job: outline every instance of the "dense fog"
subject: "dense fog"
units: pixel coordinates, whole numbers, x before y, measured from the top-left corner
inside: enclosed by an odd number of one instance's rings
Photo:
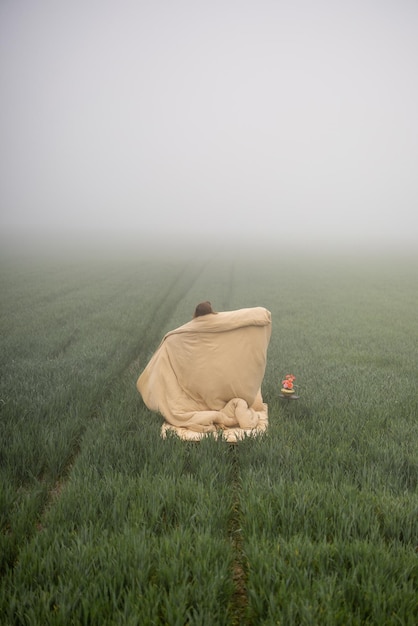
[[[2,105],[0,112],[1,158],[0,225],[3,245],[33,242],[78,242],[94,246],[103,241],[164,248],[169,245],[228,248],[298,245],[302,247],[412,247],[418,242],[418,36],[418,3],[414,0],[372,0],[218,1],[76,1],[61,3],[44,0],[3,1],[0,6],[0,62]]]

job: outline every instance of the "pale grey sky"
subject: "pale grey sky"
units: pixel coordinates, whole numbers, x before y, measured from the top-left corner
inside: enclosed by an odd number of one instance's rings
[[[127,0],[68,0],[2,0],[0,7],[1,152],[0,225],[3,236],[12,233],[84,233],[96,237],[115,231],[148,238],[198,236],[203,243],[213,237],[233,242],[252,236],[255,240],[354,241],[418,243],[418,2],[414,0]]]

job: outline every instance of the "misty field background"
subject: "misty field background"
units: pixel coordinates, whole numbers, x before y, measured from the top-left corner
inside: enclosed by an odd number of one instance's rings
[[[418,485],[417,387],[418,285],[416,256],[301,256],[245,252],[232,258],[217,254],[208,259],[137,254],[108,258],[3,259],[1,267],[0,498],[0,623],[6,625],[133,624],[330,624],[416,624],[418,620]],[[262,394],[270,409],[268,434],[233,445],[207,438],[198,444],[160,438],[161,417],[146,410],[134,383],[166,332],[190,319],[197,303],[208,298],[218,311],[261,305],[272,311],[273,330]],[[280,381],[287,372],[295,374],[299,401],[279,399]]]

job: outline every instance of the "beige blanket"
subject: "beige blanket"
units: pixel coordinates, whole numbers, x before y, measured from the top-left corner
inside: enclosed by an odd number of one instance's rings
[[[267,350],[271,333],[271,314],[266,308],[257,307],[201,316],[166,334],[161,343],[137,381],[137,387],[147,407],[162,414],[167,422],[163,427],[163,436],[170,428],[185,439],[197,439],[206,433],[222,433],[231,442],[244,434],[265,430],[267,423],[267,405],[262,401],[261,387],[266,365]]]

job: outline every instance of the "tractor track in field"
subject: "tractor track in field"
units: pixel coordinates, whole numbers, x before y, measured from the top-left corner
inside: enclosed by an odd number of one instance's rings
[[[230,450],[232,457],[232,479],[233,501],[228,530],[229,538],[232,546],[233,554],[232,571],[231,571],[234,590],[232,598],[232,626],[242,626],[247,624],[246,614],[248,603],[247,578],[247,564],[243,548],[244,542],[242,531],[242,514],[240,502],[240,493],[241,489],[238,453],[239,444],[231,444]]]
[[[233,500],[228,525],[228,538],[232,547],[232,552],[233,556],[231,568],[231,576],[234,589],[231,604],[231,626],[244,626],[249,623],[247,618],[248,596],[247,584],[248,574],[248,569],[244,549],[244,539],[242,529],[241,488],[241,481],[239,459],[239,444],[230,444],[230,450],[232,473],[232,484]],[[235,264],[232,263],[229,268],[225,285],[225,289],[221,304],[223,309],[228,310],[234,301]]]
[[[232,483],[233,499],[230,517],[228,527],[228,536],[232,547],[233,557],[231,572],[234,590],[232,598],[231,615],[231,622],[232,626],[245,626],[248,622],[247,616],[248,598],[247,582],[248,576],[248,569],[244,549],[244,539],[242,529],[241,488],[241,481],[239,459],[239,444],[230,444],[230,448],[232,471]],[[229,309],[234,300],[235,264],[231,264],[228,274],[228,278],[226,288],[222,305],[224,309]]]
[[[127,371],[137,365],[140,359],[146,359],[150,350],[154,349],[160,339],[164,327],[169,320],[174,309],[187,294],[199,278],[206,266],[206,262],[195,266],[193,271],[189,271],[190,264],[185,262],[173,281],[156,302],[155,308],[149,316],[148,322],[141,334],[134,343],[135,348],[127,352],[126,357],[105,383],[105,390],[100,390],[86,412],[82,427],[77,434],[77,440],[69,454],[58,478],[49,489],[42,510],[40,510],[35,530],[41,531],[43,527],[43,520],[48,510],[59,497],[82,447],[84,435],[90,422],[98,417],[101,408],[111,393],[113,387]],[[29,535],[27,541],[31,540]]]

